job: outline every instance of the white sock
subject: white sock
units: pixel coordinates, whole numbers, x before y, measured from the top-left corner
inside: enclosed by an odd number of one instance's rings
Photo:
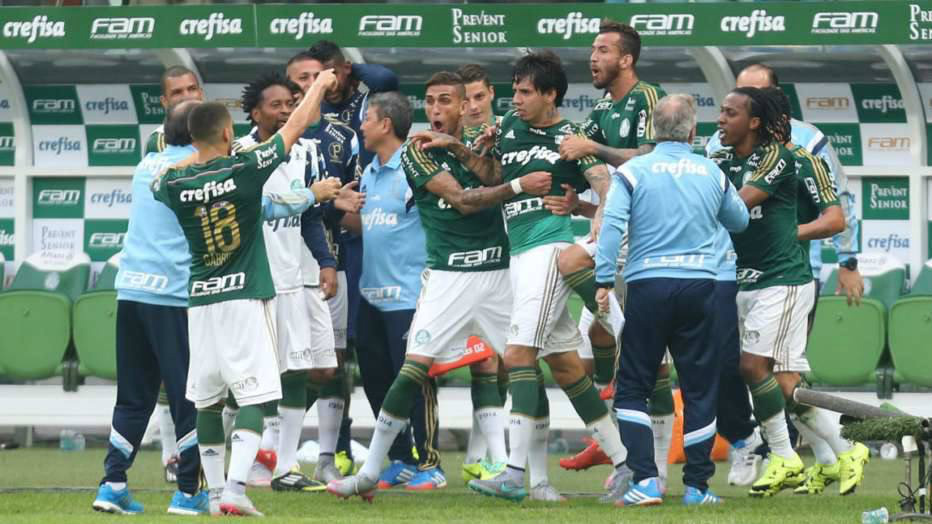
[[[159,428],[162,451],[162,461],[163,465],[167,464],[169,460],[178,453],[176,440],[175,427],[171,414],[169,405],[157,404]]]
[[[408,419],[398,419],[381,410],[376,421],[374,433],[369,447],[367,459],[358,473],[370,479],[377,479],[380,475],[382,464],[393,442],[397,436],[405,427],[408,423]]]
[[[505,427],[504,409],[500,407],[490,407],[478,410],[474,414],[474,420],[478,419],[481,432],[487,445],[489,457],[493,463],[502,463],[507,461],[508,457],[505,444]]]
[[[548,466],[548,442],[550,427],[550,422],[549,417],[544,419],[532,421],[533,425],[533,430],[528,455],[528,469],[530,484],[531,488],[542,483],[549,483]]]
[[[796,454],[792,447],[786,422],[784,409],[780,411],[768,419],[761,422],[761,426],[770,448],[774,454],[783,458],[790,458],[796,456]]]
[[[806,411],[802,416],[798,417],[799,422],[810,429],[830,446],[831,450],[837,455],[851,450],[853,446],[851,442],[842,438],[840,425],[833,416],[823,409],[813,407]]]
[[[280,440],[281,424],[281,420],[280,416],[275,416],[271,417],[263,417],[263,426],[264,428],[261,436],[260,449],[267,450],[275,450]]]
[[[470,431],[464,463],[469,464],[475,464],[485,458],[488,448],[485,436],[481,428],[477,413],[474,411],[472,419],[472,427]],[[504,435],[504,424],[502,424],[503,428]]]
[[[318,430],[319,452],[322,453],[334,454],[336,450],[337,444],[344,408],[344,399],[336,397],[322,398],[317,400],[317,405],[319,424]]]
[[[800,421],[798,416],[794,414],[790,416],[794,422],[798,431],[803,438],[810,446],[816,459],[817,463],[825,465],[834,465],[837,461],[837,457],[832,449],[825,440],[820,437],[811,429],[806,425]]]
[[[225,477],[224,473],[225,465],[225,456],[226,448],[225,443],[217,445],[208,445],[198,444],[201,464],[207,483],[208,489],[222,489],[225,484]]]
[[[115,491],[122,491],[127,488],[127,483],[125,482],[109,482],[109,481],[105,483],[109,486],[109,487]]]
[[[225,439],[229,439],[231,435],[234,426],[236,415],[237,417],[239,409],[234,409],[224,405],[222,412],[222,422]]]
[[[231,448],[231,458],[228,479],[231,483],[234,482],[245,484],[248,478],[249,471],[253,464],[257,453],[260,448],[261,436],[252,431],[245,429],[234,429],[231,438],[232,443]]]
[[[304,408],[278,407],[280,426],[278,444],[276,448],[277,460],[273,477],[277,478],[289,472],[297,463],[296,455],[302,430],[305,413]],[[263,446],[265,434],[268,430],[263,432]]]
[[[612,419],[611,415],[606,415],[586,426],[591,433],[593,438],[607,456],[611,458],[613,466],[617,466],[625,461],[627,457],[627,450],[621,442],[619,431]]]
[[[508,462],[508,464],[511,468],[511,472],[520,477],[523,483],[523,474],[518,474],[528,466],[528,459],[531,443],[533,439],[535,420],[520,414],[512,413],[509,420],[509,442],[511,447]]]
[[[672,437],[675,414],[668,415],[657,415],[651,416],[651,423],[654,439],[654,447],[655,461],[657,468],[659,477],[664,480],[667,478],[668,458]]]

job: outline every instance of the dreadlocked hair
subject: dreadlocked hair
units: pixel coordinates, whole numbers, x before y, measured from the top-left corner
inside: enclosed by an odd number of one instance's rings
[[[262,75],[252,82],[246,85],[243,89],[241,97],[242,110],[246,113],[248,121],[254,125],[256,124],[251,115],[252,110],[256,108],[262,101],[262,95],[265,89],[275,86],[281,86],[289,90],[294,97],[302,93],[299,86],[280,73],[274,72],[270,72]]]
[[[757,117],[760,121],[760,125],[756,131],[759,144],[765,144],[779,140],[778,134],[783,124],[782,111],[774,97],[767,95],[764,90],[752,87],[742,87],[734,89],[730,92],[748,97],[748,111],[751,118]],[[790,125],[787,120],[786,125]]]
[[[778,142],[785,143],[791,140],[791,114],[792,112],[790,100],[784,91],[778,87],[769,87],[762,90],[767,97],[771,98],[780,114],[780,119],[772,133]]]

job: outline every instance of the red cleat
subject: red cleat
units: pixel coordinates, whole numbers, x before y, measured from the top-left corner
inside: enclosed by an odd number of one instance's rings
[[[584,438],[584,441],[588,442],[588,446],[584,450],[573,456],[560,459],[559,463],[562,468],[569,470],[585,470],[593,466],[600,465],[612,465],[611,459],[602,451],[597,442],[589,438]]]
[[[274,472],[277,462],[277,453],[273,450],[266,450],[260,449],[257,453],[255,461],[261,464],[267,468],[270,472]]]
[[[600,398],[603,400],[611,400],[614,398],[615,390],[614,381],[600,391]]]

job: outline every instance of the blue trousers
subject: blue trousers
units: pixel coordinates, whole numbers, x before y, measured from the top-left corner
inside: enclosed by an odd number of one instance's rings
[[[736,300],[737,290],[737,283],[733,281],[715,281],[713,313],[714,322],[711,334],[712,345],[719,351],[721,366],[718,400],[717,419],[718,432],[731,443],[742,440],[750,436],[755,427],[748,389],[739,369],[740,357],[740,346]]]
[[[687,460],[683,473],[683,484],[705,491],[716,468],[710,456],[716,432],[716,417],[720,364],[718,352],[709,345],[713,314],[714,281],[709,279],[648,278],[628,282],[625,307],[626,321],[622,335],[622,350],[616,379],[615,408],[623,441],[628,451],[627,463],[634,473],[634,482],[657,476],[650,419],[647,412],[647,402],[656,381],[656,373],[668,347],[677,370],[684,404],[684,444]]]

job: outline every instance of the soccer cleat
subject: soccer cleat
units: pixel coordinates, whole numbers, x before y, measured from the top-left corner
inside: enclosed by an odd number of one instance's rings
[[[468,483],[470,480],[477,479],[487,480],[493,478],[503,471],[506,466],[506,463],[494,463],[484,460],[477,463],[469,464],[464,463],[463,466],[462,476],[464,483]]]
[[[326,487],[327,492],[339,497],[346,499],[356,495],[371,503],[377,488],[377,481],[359,474],[340,479],[329,482]]]
[[[795,477],[801,477],[804,465],[798,455],[794,453],[793,457],[785,458],[771,453],[769,457],[769,464],[760,478],[752,484],[749,495],[753,497],[765,497],[772,496],[776,494],[785,487],[788,479],[793,483]]]
[[[345,477],[353,474],[358,470],[355,466],[354,460],[350,457],[346,451],[340,451],[335,454],[334,462],[341,475]]]
[[[840,479],[840,462],[836,462],[835,464],[827,465],[817,463],[805,470],[805,479],[799,486],[794,489],[794,493],[802,495],[813,495],[822,494],[826,486]]]
[[[207,489],[208,497],[208,502],[209,514],[212,516],[222,516],[223,514],[221,511],[220,506],[222,494],[224,490],[223,488]]]
[[[179,456],[172,456],[167,463],[163,466],[165,482],[173,484],[177,482]]]
[[[96,498],[92,504],[94,510],[107,513],[133,515],[141,513],[145,510],[141,504],[135,501],[127,488],[117,491],[105,483],[99,486]]]
[[[528,496],[528,492],[523,485],[516,482],[505,472],[502,473],[491,479],[485,480],[477,479],[471,480],[468,484],[469,488],[481,494],[518,502]]]
[[[174,494],[167,510],[169,514],[190,516],[205,515],[210,513],[209,503],[209,499],[207,491],[201,491],[195,495],[189,496],[177,489]]]
[[[864,476],[864,466],[870,461],[870,450],[863,444],[857,441],[852,448],[852,449],[838,456],[840,467],[839,475],[840,479],[839,491],[841,495],[847,495],[852,494],[861,483]]]
[[[249,471],[247,478],[247,486],[264,487],[269,487],[273,478],[273,471],[268,469],[265,465],[259,462],[254,462]]]
[[[547,481],[543,481],[532,487],[529,493],[529,498],[532,500],[547,502],[566,502],[567,499],[563,496]]]
[[[601,449],[596,441],[588,437],[583,439],[589,445],[583,450],[571,457],[565,457],[560,459],[559,463],[562,468],[569,470],[585,470],[593,466],[605,464],[610,465],[612,464],[611,460]]]
[[[242,516],[247,516],[264,517],[263,513],[259,512],[248,497],[244,494],[240,495],[234,495],[229,490],[225,490],[221,498],[219,507],[221,514],[225,515]]]
[[[326,490],[326,484],[317,480],[311,479],[301,472],[299,468],[297,466],[284,475],[272,479],[271,486],[274,491],[285,491],[316,492]]]
[[[314,480],[322,483],[325,485],[332,481],[344,478],[340,471],[333,462],[328,462],[324,463],[318,462],[318,463],[315,469]]]
[[[438,466],[427,469],[418,471],[406,484],[405,489],[411,491],[428,491],[445,488],[448,485],[442,469]]]
[[[273,450],[266,450],[260,449],[257,453],[255,461],[263,465],[270,471],[274,472],[277,464],[277,453]]]
[[[395,486],[401,485],[406,483],[414,477],[417,473],[417,467],[413,465],[407,464],[399,460],[394,460],[380,475],[378,481],[378,489],[389,489]]]
[[[736,442],[730,453],[730,460],[731,464],[728,476],[728,481],[729,485],[746,486],[751,485],[759,476],[761,467],[762,457],[754,452],[755,450],[762,442],[758,429],[755,429],[749,438]]]
[[[482,467],[480,463],[476,462],[477,463],[463,463],[462,468],[462,477],[463,480],[467,485],[470,480],[477,479],[481,478],[482,472]]]
[[[658,479],[655,477],[644,479],[637,483],[632,483],[621,499],[615,502],[615,506],[619,507],[638,506],[647,506],[658,505],[662,503],[662,496]]]
[[[626,464],[622,464],[619,468],[615,469],[610,477],[606,481],[605,486],[607,493],[600,498],[598,502],[605,503],[615,503],[622,500],[623,496],[629,489],[634,473]]]
[[[692,486],[686,486],[686,490],[683,499],[683,504],[687,506],[702,505],[709,505],[722,504],[723,500],[708,489],[704,492]]]

